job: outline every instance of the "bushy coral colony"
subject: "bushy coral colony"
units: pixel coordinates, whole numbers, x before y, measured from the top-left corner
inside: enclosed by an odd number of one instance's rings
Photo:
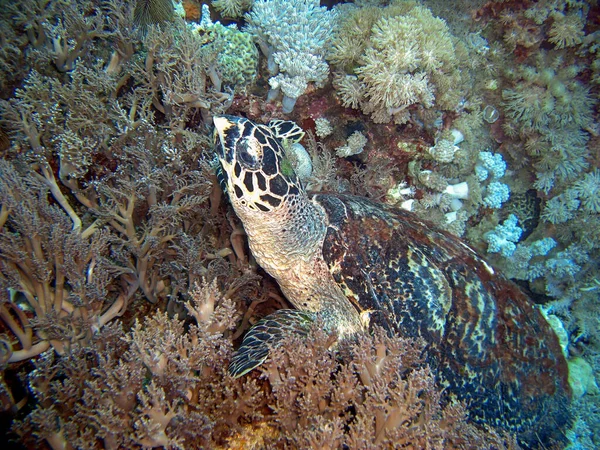
[[[6,435],[24,448],[556,448],[600,448],[600,391],[596,383],[600,367],[600,22],[597,1],[526,0],[522,1],[358,0],[353,2],[305,0],[63,0],[3,1],[0,8],[0,395]],[[238,379],[226,371],[241,338],[258,319],[289,305],[275,282],[255,263],[242,226],[221,190],[212,139],[212,117],[226,113],[278,127],[283,136],[301,130],[281,142],[289,164],[307,189],[352,194],[389,204],[458,237],[487,257],[480,265],[516,281],[555,332],[550,338],[570,370],[564,398],[565,423],[547,424],[517,422],[534,403],[513,401],[496,424],[476,419],[466,398],[449,395],[423,341],[388,335],[377,327],[355,341],[339,343],[318,323],[303,336],[289,335],[260,368]],[[539,385],[559,386],[558,380],[531,380],[531,399]],[[540,345],[537,338],[520,341],[524,353]],[[494,401],[505,408],[513,392],[501,392]],[[454,375],[470,386],[468,371],[456,368]],[[535,429],[556,430],[541,436]],[[448,338],[448,342],[478,342]]]

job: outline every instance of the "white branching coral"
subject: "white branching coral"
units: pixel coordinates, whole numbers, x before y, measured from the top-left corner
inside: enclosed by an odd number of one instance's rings
[[[323,117],[315,119],[315,132],[318,137],[323,138],[328,136],[332,134],[333,129],[329,120]]]
[[[277,91],[281,90],[283,93],[283,108],[284,112],[291,112],[298,97],[304,93],[308,87],[308,81],[323,81],[327,78],[329,71],[327,64],[320,57],[307,53],[302,53],[297,55],[291,50],[274,53],[274,61],[279,67],[280,73],[268,80],[272,90]]]
[[[331,45],[332,34],[336,16],[334,12],[319,6],[319,0],[256,0],[253,5],[251,12],[245,16],[248,24],[246,31],[253,35],[267,59],[269,71],[275,76],[269,80],[272,90],[269,94],[270,99],[275,98],[281,90],[283,96],[284,112],[291,112],[297,99],[306,89],[311,81],[319,85],[324,84],[330,70],[323,57]]]

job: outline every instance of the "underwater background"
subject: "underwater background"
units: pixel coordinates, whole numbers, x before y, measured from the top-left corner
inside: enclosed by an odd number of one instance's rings
[[[0,339],[2,432],[15,448],[520,448],[512,433],[470,423],[464,404],[446,397],[422,357],[423,343],[373,332],[349,349],[329,350],[333,337],[315,328],[306,339],[290,337],[261,368],[234,380],[226,369],[244,333],[261,317],[289,305],[274,281],[256,263],[248,249],[243,227],[224,197],[216,177],[211,118],[217,114],[241,115],[262,124],[275,119],[293,120],[307,132],[300,143],[285,146],[296,171],[308,190],[350,193],[406,209],[460,237],[526,292],[555,330],[568,361],[574,424],[563,424],[566,440],[553,448],[592,449],[600,447],[600,393],[596,381],[600,367],[600,128],[598,117],[600,82],[600,7],[596,1],[446,1],[172,0],[0,0]]]

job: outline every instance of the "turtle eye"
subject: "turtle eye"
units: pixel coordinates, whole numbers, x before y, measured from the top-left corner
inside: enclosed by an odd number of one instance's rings
[[[238,143],[237,149],[237,156],[239,161],[245,166],[253,169],[258,167],[259,163],[257,155],[255,149],[250,146],[247,140],[243,140]]]

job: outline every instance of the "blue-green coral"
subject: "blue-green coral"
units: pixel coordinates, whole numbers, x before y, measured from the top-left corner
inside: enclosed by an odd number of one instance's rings
[[[516,244],[519,240],[523,231],[518,225],[518,218],[514,214],[510,214],[503,224],[497,225],[495,229],[485,234],[485,239],[488,243],[488,253],[501,253],[503,256],[508,257],[512,256],[516,249]]]

